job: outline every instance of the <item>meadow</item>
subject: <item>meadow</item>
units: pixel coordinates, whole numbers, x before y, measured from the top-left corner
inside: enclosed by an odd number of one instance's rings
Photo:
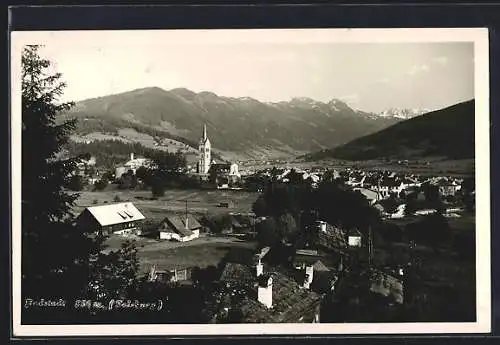
[[[167,190],[164,196],[157,199],[152,199],[151,191],[147,190],[122,190],[111,187],[103,191],[82,191],[75,204],[74,211],[77,215],[86,207],[95,206],[113,203],[131,201],[144,214],[147,219],[163,219],[167,213],[181,213],[185,212],[187,200],[188,212],[195,215],[200,216],[204,215],[208,213],[215,214],[233,212],[240,212],[244,213],[251,212],[252,205],[258,197],[258,193],[253,192],[230,190]],[[219,207],[219,202],[230,202],[229,207]]]

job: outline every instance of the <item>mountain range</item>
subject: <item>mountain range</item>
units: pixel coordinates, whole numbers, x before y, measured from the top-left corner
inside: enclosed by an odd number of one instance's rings
[[[357,138],[377,132],[402,120],[402,118],[392,114],[380,115],[352,109],[346,103],[336,99],[326,102],[317,101],[310,98],[294,98],[289,101],[271,103],[259,101],[249,97],[236,98],[219,96],[211,92],[196,92],[183,88],[172,89],[168,91],[157,87],[149,87],[118,94],[95,98],[77,102],[74,108],[61,118],[78,118],[78,124],[73,140],[86,140],[90,138],[120,138],[124,140],[133,141],[138,138],[148,138],[157,145],[162,145],[166,138],[170,142],[181,143],[194,153],[204,125],[207,124],[207,131],[215,152],[227,159],[267,159],[296,156],[345,144]]]
[[[379,112],[379,116],[386,117],[394,117],[402,119],[410,119],[417,116],[430,112],[430,110],[428,109],[421,109],[399,108],[390,108],[380,113]]]
[[[469,159],[475,157],[475,100],[470,100],[442,109],[424,114],[398,123],[376,133],[359,138],[339,147],[320,151],[306,156],[307,160],[313,161],[328,158],[351,160],[365,160],[387,158],[403,158],[436,157],[453,160],[460,159]]]

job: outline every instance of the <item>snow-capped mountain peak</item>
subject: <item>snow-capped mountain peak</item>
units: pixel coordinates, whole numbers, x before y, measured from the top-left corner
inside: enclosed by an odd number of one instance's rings
[[[429,112],[429,110],[428,109],[406,108],[390,108],[380,113],[379,112],[379,116],[384,117],[394,117],[402,119],[409,119],[423,114]]]

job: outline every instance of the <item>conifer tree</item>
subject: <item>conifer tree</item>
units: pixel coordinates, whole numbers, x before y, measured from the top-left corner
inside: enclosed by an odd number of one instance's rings
[[[78,298],[92,298],[93,288],[97,286],[99,296],[110,297],[122,297],[135,288],[138,265],[137,251],[134,244],[127,242],[117,251],[105,252],[105,238],[89,232],[90,229],[77,226],[72,209],[79,194],[65,191],[79,158],[62,159],[58,154],[67,142],[69,133],[75,128],[75,121],[56,121],[56,117],[62,112],[67,112],[73,104],[58,101],[66,85],[60,81],[61,73],[49,73],[51,62],[42,58],[39,54],[40,46],[28,46],[23,50],[22,59],[22,220],[22,299],[31,298],[65,299],[69,303]]]
[[[61,112],[69,110],[73,104],[58,102],[66,84],[60,81],[61,73],[48,73],[51,63],[39,56],[39,46],[28,46],[23,50],[22,59],[22,122],[23,126],[22,137],[22,273],[23,279],[22,292],[25,297],[44,296],[62,296],[65,292],[70,293],[71,287],[79,283],[73,278],[84,275],[76,272],[84,268],[84,255],[73,249],[85,247],[85,239],[74,231],[71,225],[73,218],[71,208],[78,195],[66,192],[63,187],[69,182],[70,174],[76,167],[76,159],[61,159],[56,156],[68,139],[68,135],[75,126],[75,121],[56,123],[56,116]]]

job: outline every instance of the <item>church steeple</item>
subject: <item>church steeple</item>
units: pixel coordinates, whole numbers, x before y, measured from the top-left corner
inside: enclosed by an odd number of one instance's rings
[[[211,146],[207,134],[206,124],[204,124],[202,137],[200,140],[199,149],[199,153],[198,172],[203,174],[207,174],[209,170],[211,162]]]

